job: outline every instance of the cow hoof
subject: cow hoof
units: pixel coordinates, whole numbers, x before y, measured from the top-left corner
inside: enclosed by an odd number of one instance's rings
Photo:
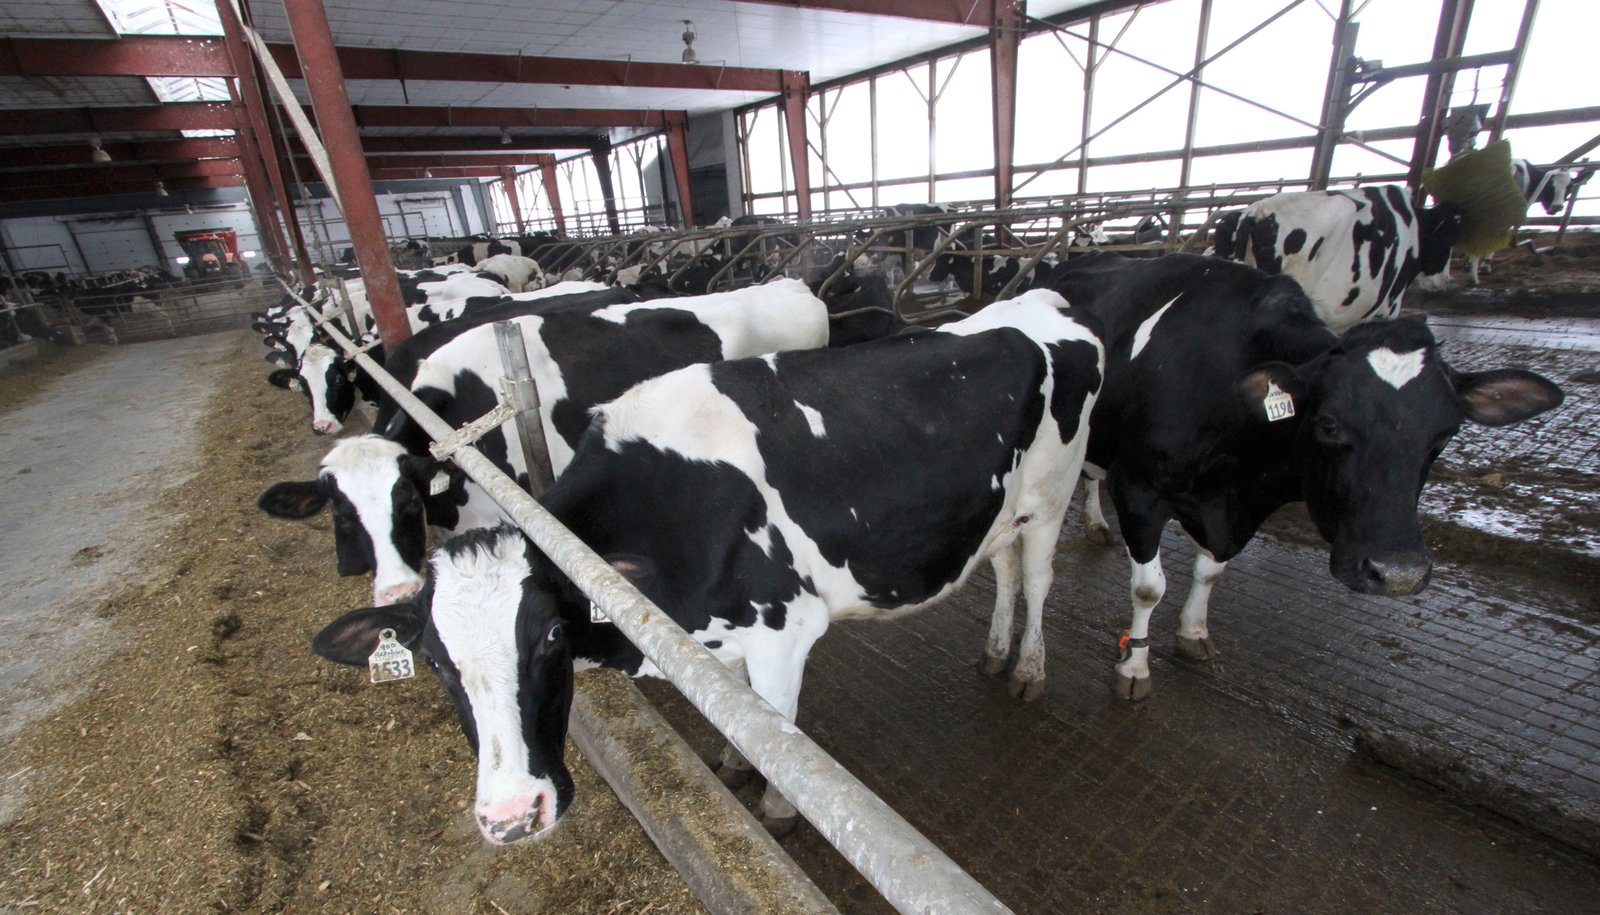
[[[763,813],[758,815],[759,822],[774,839],[782,839],[794,831],[798,824],[800,818],[798,814],[785,817],[773,817]]]
[[[1134,678],[1118,672],[1116,676],[1116,692],[1120,697],[1134,701],[1139,701],[1148,698],[1152,690],[1149,677],[1139,678]]]
[[[1044,693],[1045,682],[1044,678],[1028,681],[1021,680],[1013,676],[1008,684],[1008,692],[1013,698],[1026,702],[1034,701]]]
[[[1008,659],[1004,657],[998,657],[986,654],[980,663],[979,668],[982,674],[991,678],[997,678],[1005,672],[1008,664]]]
[[[1218,655],[1209,637],[1196,639],[1179,636],[1176,639],[1176,650],[1179,655],[1189,659],[1201,661],[1211,661]]]
[[[729,789],[735,791],[751,782],[756,771],[752,768],[739,768],[719,763],[713,770],[719,780]]]
[[[1093,543],[1103,546],[1111,546],[1115,544],[1115,539],[1108,525],[1096,524],[1088,527],[1085,532],[1085,539]]]

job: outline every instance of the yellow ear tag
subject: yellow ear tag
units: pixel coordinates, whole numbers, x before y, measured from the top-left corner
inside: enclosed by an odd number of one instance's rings
[[[387,628],[381,631],[379,645],[369,657],[369,674],[371,682],[375,684],[411,678],[415,675],[412,652],[396,640],[395,630]]]

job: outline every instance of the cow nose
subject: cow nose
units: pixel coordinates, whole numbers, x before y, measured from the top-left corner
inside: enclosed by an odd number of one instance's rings
[[[490,843],[502,845],[515,843],[531,837],[538,831],[544,799],[538,795],[530,795],[499,802],[476,815],[480,831]]]
[[[315,420],[312,424],[313,431],[319,435],[324,435],[338,432],[341,427],[337,422],[330,420]]]
[[[1363,560],[1362,571],[1368,593],[1378,593],[1393,596],[1415,595],[1427,587],[1431,574],[1431,558],[1425,553],[1401,553],[1370,557]]]
[[[375,593],[375,598],[378,606],[385,606],[400,603],[418,594],[422,588],[421,581],[417,581],[380,588]]]

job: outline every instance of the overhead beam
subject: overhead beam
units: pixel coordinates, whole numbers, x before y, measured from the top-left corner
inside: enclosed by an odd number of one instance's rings
[[[952,24],[989,28],[994,22],[990,3],[970,0],[740,0],[748,2],[802,9],[812,9],[897,17]]]
[[[502,168],[490,166],[468,167],[436,167],[426,168],[418,166],[414,167],[374,167],[369,170],[373,181],[424,179],[464,179],[499,178],[502,173]]]
[[[184,163],[164,164],[106,164],[94,169],[65,175],[60,170],[20,171],[0,172],[0,193],[11,189],[60,183],[72,183],[72,179],[88,182],[131,182],[144,181],[151,185],[158,180],[164,181],[188,178],[231,176],[239,175],[240,167],[237,159],[208,159]]]
[[[548,154],[526,153],[474,155],[467,154],[449,155],[428,154],[422,155],[394,155],[378,154],[368,151],[366,158],[370,169],[395,168],[486,168],[491,170],[514,167],[529,168],[540,166],[545,159],[552,158]]]
[[[546,137],[516,138],[512,144],[501,144],[498,137],[362,137],[360,143],[366,154],[382,153],[393,154],[464,153],[473,152],[514,155],[526,150],[557,150],[590,151],[602,137],[587,135],[569,137]],[[290,145],[296,157],[306,156],[304,149],[296,140],[291,140]]]
[[[0,38],[0,76],[135,76],[226,77],[234,74],[222,39],[155,35],[130,35],[112,39]]]
[[[342,47],[336,49],[340,66],[347,80],[390,80],[504,83],[527,85],[566,85],[764,92],[779,92],[783,70],[624,60],[610,60]],[[286,76],[292,79],[305,78],[292,44],[272,43],[268,49]]]
[[[5,190],[6,203],[69,198],[78,198],[120,195],[154,195],[153,181],[116,181],[93,180],[77,182],[53,182],[48,184]],[[216,189],[242,186],[244,180],[237,176],[212,176],[206,177],[163,180],[169,192],[174,195],[184,191]],[[183,200],[170,198],[172,206],[182,206]]]
[[[670,115],[683,113],[654,109],[595,109],[519,107],[391,106],[356,105],[352,107],[356,122],[363,128],[406,127],[478,127],[486,128],[559,127],[663,129],[667,127]]]
[[[230,130],[236,128],[238,115],[231,104],[198,101],[157,105],[124,107],[91,107],[0,110],[0,135],[93,134],[171,130]]]
[[[102,147],[115,163],[142,163],[237,157],[240,153],[240,146],[233,137],[219,137],[125,143],[107,143]],[[68,168],[78,166],[101,168],[107,163],[96,163],[93,158],[94,149],[87,144],[79,142],[68,145],[0,148],[0,170],[24,168]]]

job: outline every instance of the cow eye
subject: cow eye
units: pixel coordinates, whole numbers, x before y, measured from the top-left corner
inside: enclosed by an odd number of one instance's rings
[[[437,660],[431,655],[424,654],[424,659],[429,667],[436,672],[441,668]]]
[[[560,623],[556,623],[548,630],[545,640],[547,642],[555,642],[561,635],[562,628]]]
[[[1328,414],[1322,414],[1317,417],[1314,427],[1315,436],[1320,443],[1331,445],[1343,445],[1345,441],[1345,436],[1341,425],[1336,418]]]

